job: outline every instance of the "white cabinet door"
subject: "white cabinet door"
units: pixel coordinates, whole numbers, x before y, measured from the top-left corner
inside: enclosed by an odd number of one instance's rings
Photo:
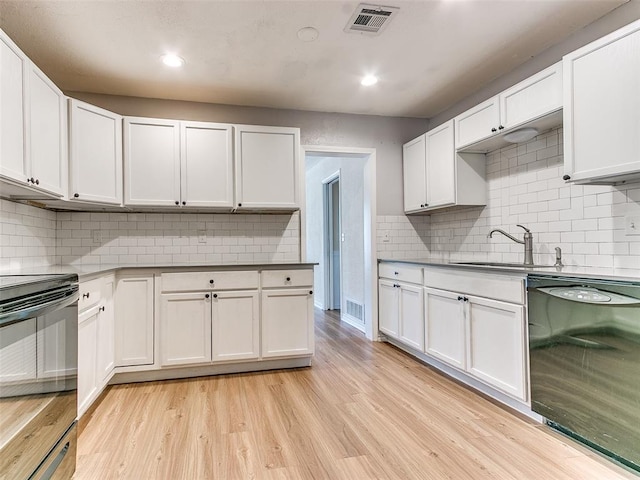
[[[125,205],[150,206],[175,206],[180,205],[180,130],[178,121],[141,118],[126,117],[124,121],[124,165]]]
[[[78,331],[77,310],[73,308],[65,308],[37,318],[37,377],[42,378],[72,376],[77,374],[78,351],[77,346]],[[65,344],[65,348],[59,347]]]
[[[32,318],[9,326],[3,327],[0,339],[0,383],[35,379],[37,374],[36,367],[36,319]]]
[[[212,361],[225,361],[251,359],[259,359],[260,351],[260,325],[259,296],[257,291],[238,291],[234,292],[222,292],[212,293]]]
[[[70,148],[70,178],[69,199],[93,203],[122,205],[122,116],[74,99],[69,99]]]
[[[458,294],[447,291],[425,288],[425,352],[453,366],[461,369],[465,369],[466,346],[465,303]]]
[[[424,351],[424,314],[423,287],[404,284],[400,284],[399,293],[400,303],[400,311],[399,315],[400,321],[400,331],[399,340],[408,345],[420,351]]]
[[[28,129],[29,133],[27,154],[30,160],[31,174],[35,184],[38,188],[60,196],[64,196],[67,185],[68,164],[67,145],[67,120],[64,94],[31,62],[28,69],[27,112]]]
[[[564,84],[564,152],[565,172],[571,180],[579,182],[619,177],[632,174],[637,177],[640,171],[640,20],[623,28],[565,56],[563,60]]]
[[[418,211],[425,208],[427,201],[426,174],[426,148],[425,144],[426,138],[425,133],[415,139],[403,145],[403,174],[404,212]]]
[[[236,207],[244,209],[298,209],[299,181],[299,128],[244,126],[235,126],[236,154]]]
[[[79,418],[86,410],[92,402],[97,393],[98,388],[97,371],[97,355],[96,350],[98,330],[97,330],[99,311],[97,308],[92,308],[86,315],[80,315],[78,327],[78,414]]]
[[[525,356],[525,314],[523,306],[510,304],[493,300],[475,297],[470,297],[469,304],[468,371],[485,382],[521,400],[526,401]]]
[[[103,386],[111,375],[115,365],[115,305],[114,301],[115,281],[111,276],[104,279],[102,294],[102,299],[97,329],[98,334],[97,339],[97,381],[99,386]]]
[[[267,290],[262,291],[262,358],[286,356],[307,355],[313,354],[314,349],[313,340],[313,295],[311,290],[307,289],[293,289]]]
[[[500,125],[499,110],[499,100],[497,95],[461,114],[455,118],[456,140],[456,148],[460,148],[479,141],[492,135],[499,130]]]
[[[181,204],[190,207],[226,207],[231,208],[233,204],[233,159],[232,126],[219,124],[196,122],[181,122]]]
[[[385,334],[394,338],[399,338],[399,291],[394,282],[383,280],[379,280],[379,296],[378,300],[379,304],[379,330]]]
[[[25,149],[25,138],[24,134],[25,122],[24,102],[25,98],[25,74],[29,60],[7,36],[0,29],[0,166],[0,175],[22,182],[26,183],[29,171]]]
[[[536,118],[562,108],[563,104],[562,91],[562,61],[532,76],[501,93],[499,97],[500,107],[500,121],[503,128],[508,129],[532,120]]]
[[[456,204],[456,179],[454,133],[453,119],[440,126],[426,133],[426,180],[427,186],[426,190],[427,206],[431,208]],[[463,184],[462,188],[467,188]]]
[[[154,363],[154,279],[153,275],[125,275],[117,279],[116,295],[115,344],[115,366],[123,366],[146,365]]]
[[[163,294],[160,300],[160,361],[163,366],[203,363],[211,361],[211,293],[199,292],[197,293]]]

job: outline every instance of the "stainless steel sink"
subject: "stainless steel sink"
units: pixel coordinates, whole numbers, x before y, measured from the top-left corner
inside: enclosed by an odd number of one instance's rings
[[[556,268],[556,265],[532,265],[528,266],[521,263],[513,263],[491,262],[454,262],[452,263],[458,265],[494,267],[515,268],[529,269],[544,268]]]

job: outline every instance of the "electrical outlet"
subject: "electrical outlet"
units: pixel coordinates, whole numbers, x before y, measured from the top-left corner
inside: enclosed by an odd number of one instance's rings
[[[625,215],[625,231],[626,235],[640,235],[640,215]]]
[[[207,239],[206,238],[206,231],[202,230],[199,230],[198,233],[198,242],[201,243],[206,243]]]
[[[100,230],[93,230],[93,242],[97,244],[102,243],[102,231]]]
[[[382,242],[387,243],[391,242],[390,241],[390,236],[388,231],[385,231],[383,235]]]

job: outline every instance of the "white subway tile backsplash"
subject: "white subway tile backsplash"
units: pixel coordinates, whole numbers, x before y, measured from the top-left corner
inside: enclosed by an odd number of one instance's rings
[[[496,235],[491,240],[485,237],[492,228],[501,228],[520,238],[522,231],[515,224],[523,224],[531,229],[534,235],[534,260],[538,263],[554,263],[554,246],[560,246],[563,250],[565,264],[603,266],[640,264],[640,236],[626,236],[624,228],[624,214],[640,209],[640,189],[637,184],[628,186],[568,185],[562,179],[562,128],[557,128],[535,138],[528,143],[509,147],[487,154],[487,177],[489,199],[487,206],[431,214],[428,245],[431,256],[454,260],[523,261],[523,248],[502,236]],[[471,225],[464,225],[457,222],[461,211],[476,221]]]

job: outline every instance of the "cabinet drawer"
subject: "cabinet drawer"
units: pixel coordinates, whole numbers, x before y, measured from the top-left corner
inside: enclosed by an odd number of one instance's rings
[[[313,270],[309,269],[293,269],[291,270],[268,270],[262,272],[262,287],[265,288],[291,287],[308,286],[312,286],[314,278]]]
[[[103,278],[97,278],[95,279],[81,282],[79,286],[79,298],[78,307],[80,313],[96,305],[100,302],[103,282]]]
[[[424,271],[424,285],[427,287],[495,299],[513,303],[525,304],[525,295],[524,278],[520,277],[477,272],[455,268],[448,268],[426,267]]]
[[[379,277],[384,278],[412,283],[421,284],[423,277],[421,267],[412,266],[394,263],[379,263]]]
[[[198,291],[215,290],[244,289],[257,289],[259,284],[259,275],[257,271],[220,271],[218,272],[195,272],[163,273],[161,276],[161,286],[163,292]]]

